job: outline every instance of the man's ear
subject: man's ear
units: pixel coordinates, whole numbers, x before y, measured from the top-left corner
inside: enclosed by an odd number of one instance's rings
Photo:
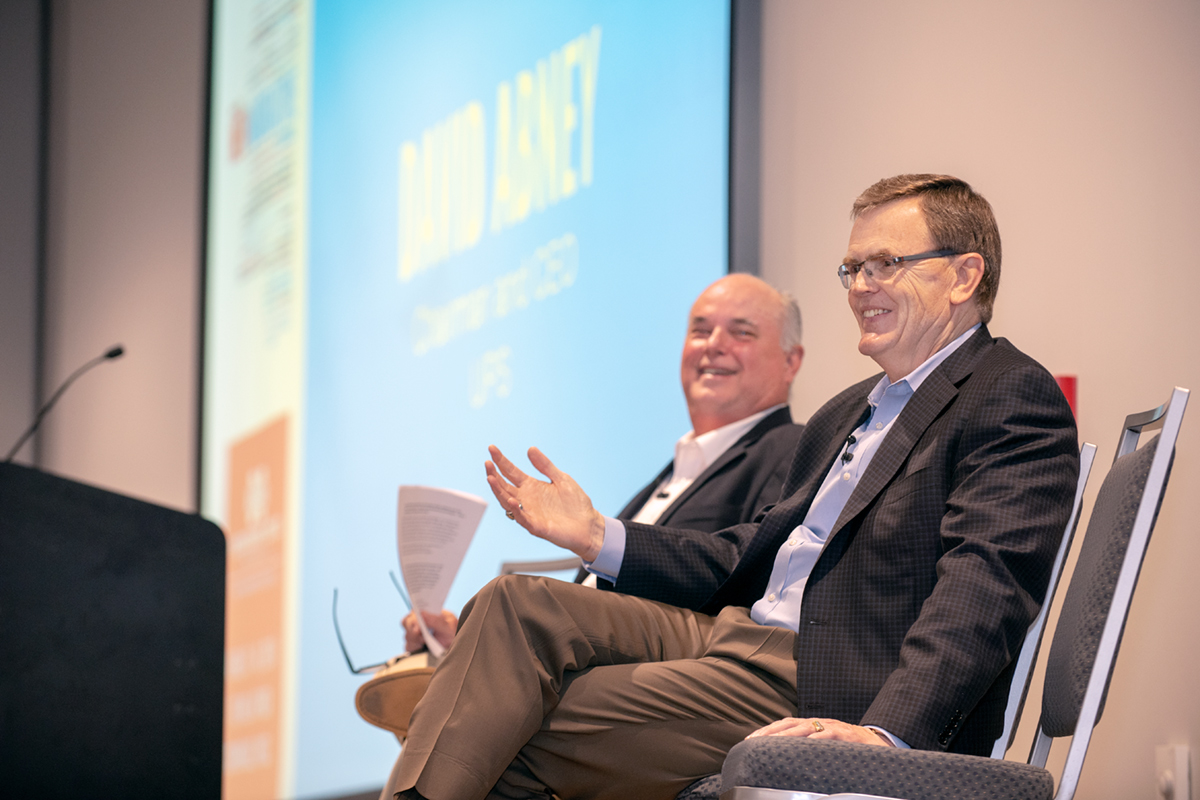
[[[955,265],[955,283],[951,289],[950,300],[952,304],[959,305],[968,302],[975,294],[986,268],[982,256],[977,253],[968,253],[963,256],[959,256]]]
[[[805,351],[801,345],[794,345],[786,354],[786,363],[789,374],[788,379],[789,383],[793,379],[800,369]]]

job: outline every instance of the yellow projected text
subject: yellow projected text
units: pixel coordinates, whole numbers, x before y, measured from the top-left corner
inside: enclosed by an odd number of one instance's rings
[[[434,307],[419,305],[414,311],[411,330],[413,354],[419,356],[480,328],[490,319],[498,319],[528,307],[532,301],[542,301],[572,286],[577,278],[579,266],[579,250],[577,238],[570,232],[537,248],[532,256],[523,258],[519,267],[478,288],[454,298],[443,305]]]
[[[597,25],[537,62],[534,70],[521,70],[513,82],[502,81],[497,88],[495,162],[490,227],[493,233],[526,220],[531,211],[539,211],[575,194],[579,187],[591,185],[593,173],[595,96],[601,37],[601,27]],[[572,160],[574,136],[578,135],[578,162]]]
[[[497,87],[496,126],[489,230],[495,234],[572,195],[593,182],[596,92],[602,28],[596,24],[586,33],[578,36]],[[482,237],[487,204],[486,126],[483,105],[474,99],[423,132],[420,141],[404,141],[399,148],[398,179],[398,278],[403,284],[452,256],[476,246]],[[453,337],[457,327],[448,330],[423,307],[414,323],[441,328],[434,341]],[[477,302],[464,295],[454,315],[462,319]]]
[[[454,254],[475,246],[482,234],[486,200],[485,129],[483,106],[478,102],[472,101],[423,133],[420,146],[411,141],[401,144],[399,164],[399,278],[403,283]]]

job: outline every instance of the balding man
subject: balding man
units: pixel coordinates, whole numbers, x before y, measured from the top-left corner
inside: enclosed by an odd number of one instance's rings
[[[893,746],[985,754],[1000,731],[1013,658],[1042,600],[1053,556],[1070,510],[1079,465],[1074,419],[1052,375],[986,327],[998,286],[1001,242],[990,205],[961,180],[942,175],[903,175],[875,183],[855,202],[849,245],[838,272],[860,331],[859,349],[884,371],[836,395],[810,419],[801,436],[780,502],[751,523],[708,534],[606,519],[596,512],[579,486],[535,449],[529,458],[549,483],[524,474],[494,448],[486,471],[497,499],[528,531],[566,547],[616,579],[616,592],[597,593],[569,584],[516,575],[494,580],[466,606],[462,629],[414,713],[398,776],[401,797],[454,798],[671,798],[696,778],[718,771],[727,749],[747,735],[800,735]]]
[[[676,442],[674,459],[621,510],[616,519],[709,532],[752,521],[757,511],[778,499],[802,426],[794,423],[787,404],[790,388],[803,360],[801,316],[797,301],[753,275],[733,274],[715,281],[696,299],[689,313],[679,372],[692,429]],[[459,620],[445,609],[439,614],[425,613],[426,625],[444,647],[451,646]],[[408,652],[416,652],[424,646],[423,634],[412,612],[403,619]],[[608,575],[581,570],[576,582],[611,590]],[[408,705],[394,702],[388,706],[407,723]],[[396,775],[395,769],[380,798],[391,799]]]
[[[787,405],[790,388],[803,360],[801,317],[796,301],[755,276],[734,273],[716,281],[702,292],[690,309],[681,360],[680,377],[692,429],[676,442],[674,459],[617,514],[617,519],[710,532],[752,521],[758,509],[777,500],[802,426],[793,423]],[[450,645],[458,621],[446,610],[439,615],[426,613],[426,624],[444,646]],[[413,613],[404,618],[407,649],[415,653],[424,643]],[[591,574],[581,570],[578,581],[595,587],[602,572]],[[612,588],[603,576],[598,583],[603,588]]]

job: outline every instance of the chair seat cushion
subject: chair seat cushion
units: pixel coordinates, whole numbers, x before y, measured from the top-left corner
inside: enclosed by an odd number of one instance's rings
[[[958,754],[913,750],[795,737],[758,737],[738,743],[729,753],[722,770],[722,792],[737,786],[763,787],[828,794],[850,792],[913,800],[960,800],[966,796],[978,800],[1051,800],[1054,788],[1053,777],[1045,770],[1018,762]]]

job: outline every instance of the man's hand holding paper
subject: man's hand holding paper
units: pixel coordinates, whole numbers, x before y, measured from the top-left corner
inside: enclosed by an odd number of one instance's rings
[[[453,635],[443,636],[445,626],[437,624],[451,585],[486,507],[486,501],[472,495],[451,490],[419,486],[400,486],[398,499],[397,538],[401,570],[413,604],[413,620],[431,654],[436,658],[441,656]],[[432,630],[426,616],[435,618]]]
[[[439,613],[424,611],[420,612],[425,624],[424,628],[432,633],[435,640],[443,648],[449,648],[457,629],[458,619],[451,611],[444,609]],[[416,612],[411,612],[403,618],[401,624],[405,632],[406,642],[406,651],[413,654],[426,646],[422,628],[418,622]]]

